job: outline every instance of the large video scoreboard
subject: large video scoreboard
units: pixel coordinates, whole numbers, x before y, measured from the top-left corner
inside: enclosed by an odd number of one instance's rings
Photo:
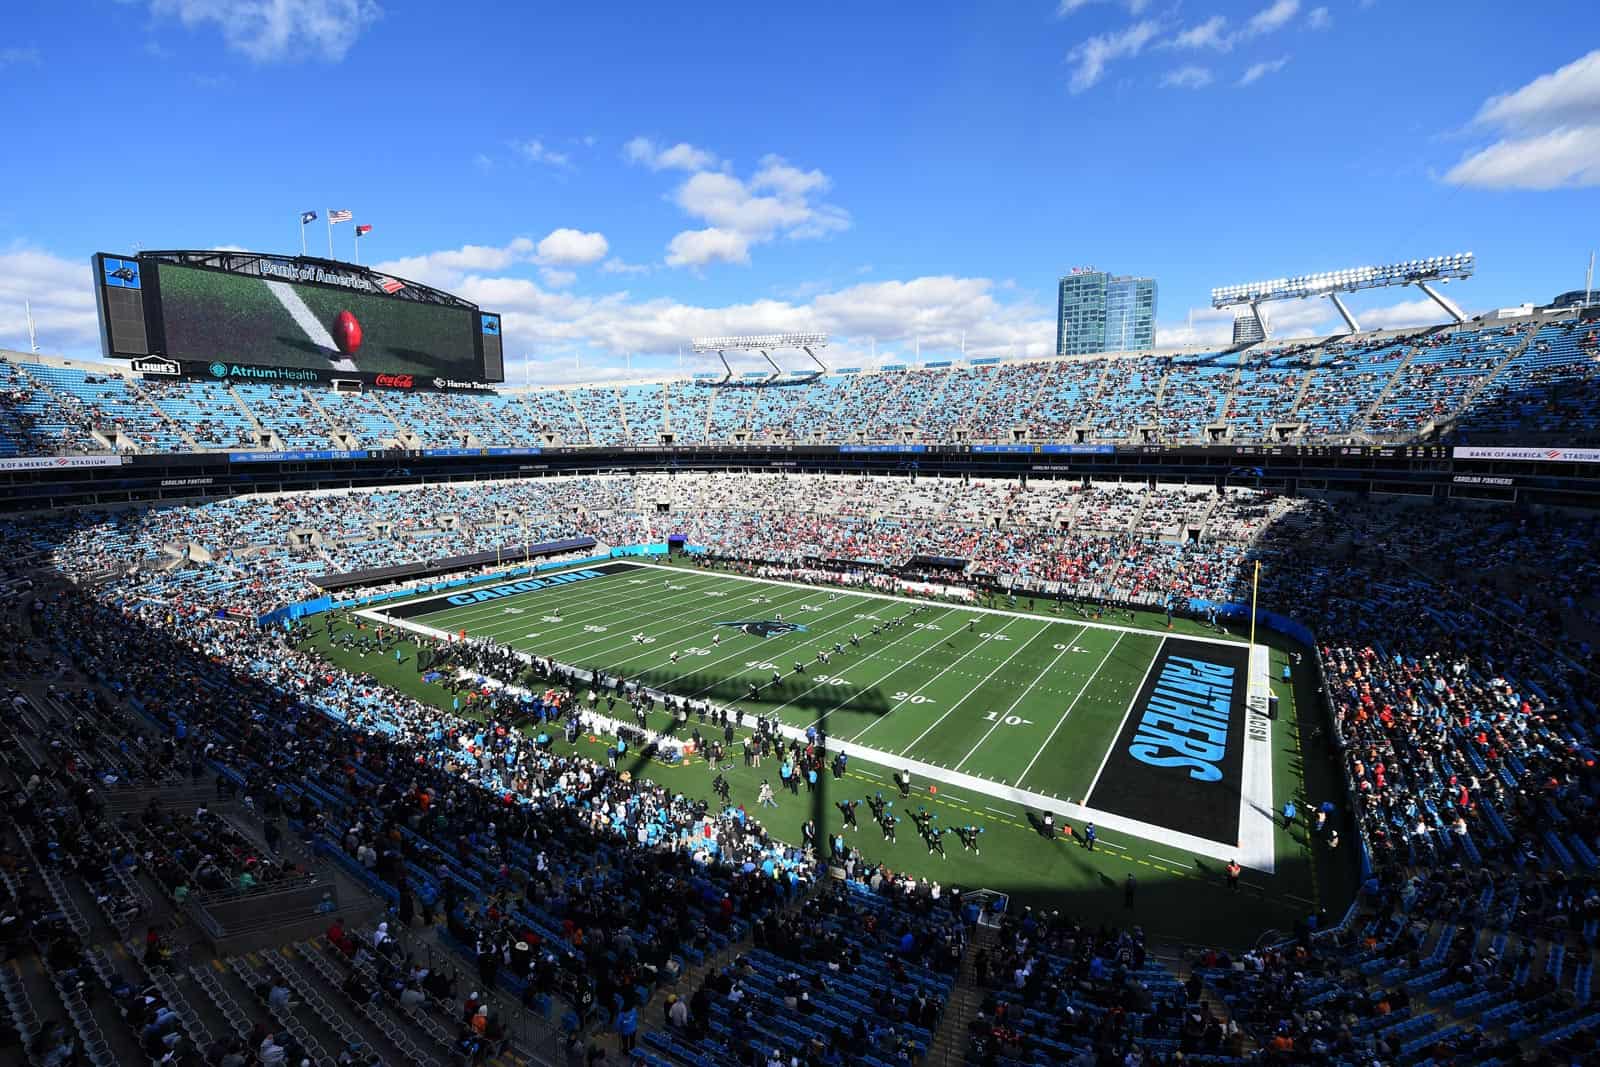
[[[453,295],[356,265],[326,260],[229,251],[168,251],[123,255],[101,252],[92,257],[103,349],[106,356],[132,358],[144,374],[267,382],[352,380],[375,386],[457,388],[505,380],[500,316]]]

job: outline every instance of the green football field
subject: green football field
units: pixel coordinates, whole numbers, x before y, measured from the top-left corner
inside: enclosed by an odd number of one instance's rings
[[[1073,801],[1087,795],[1105,753],[1162,637],[1155,633],[1094,628],[1082,622],[982,613],[931,604],[904,622],[873,637],[872,627],[907,613],[913,604],[817,588],[796,588],[705,572],[638,569],[526,597],[411,616],[412,620],[444,631],[487,639],[581,668],[597,667],[667,692],[727,704],[801,728],[817,724],[831,737]],[[725,623],[773,620],[805,629],[761,638]],[[761,687],[757,700],[746,697],[751,682]],[[829,652],[831,663],[817,663],[818,650]]]
[[[1124,878],[1136,875],[1142,921],[1179,928],[1185,906],[1217,912],[1218,936],[1241,942],[1265,927],[1282,930],[1323,902],[1316,845],[1302,826],[1271,828],[1272,869],[1246,871],[1243,893],[1228,893],[1221,874],[1227,852],[1176,846],[1168,831],[1195,831],[1218,817],[1184,801],[1187,774],[1169,791],[1143,767],[1122,760],[1157,664],[1176,647],[1245,657],[1245,641],[1193,623],[1080,617],[1070,606],[997,600],[994,610],[762,581],[695,567],[612,564],[583,572],[588,578],[521,589],[506,585],[421,600],[381,609],[386,618],[410,627],[485,639],[582,669],[597,669],[666,692],[777,719],[796,731],[815,725],[852,755],[847,774],[757,813],[788,840],[808,816],[829,832],[842,823],[835,803],[881,791],[896,801],[903,820],[895,842],[886,842],[863,806],[849,841],[871,859],[953,884],[984,887],[1108,916],[1121,910]],[[1289,799],[1309,800],[1295,700],[1297,685],[1277,676],[1289,653],[1273,649],[1273,688],[1284,709],[1270,739],[1272,811]],[[1099,847],[1091,854],[1080,840],[1048,842],[1037,833],[1039,812],[1047,805],[1061,812],[1118,812],[1117,829],[1099,823]],[[327,656],[444,705],[449,696],[404,667],[319,642]],[[930,856],[906,815],[924,806],[946,826],[981,825],[981,855],[965,854],[953,834],[946,837],[946,857]],[[639,770],[694,795],[707,796],[713,767],[694,757]],[[735,751],[728,774],[736,802],[753,811],[761,780],[778,784],[777,766],[746,768]],[[913,795],[900,798],[891,774],[915,766]],[[649,726],[666,732],[671,719],[659,708]],[[597,735],[579,743],[601,755],[607,742]],[[1219,809],[1239,806],[1236,781]],[[615,717],[632,722],[620,702]]]

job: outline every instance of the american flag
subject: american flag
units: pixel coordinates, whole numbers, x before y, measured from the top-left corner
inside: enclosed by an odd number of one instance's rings
[[[387,294],[392,294],[405,287],[405,283],[399,281],[392,278],[384,278],[379,284],[380,288]]]
[[[327,216],[329,223],[341,223],[350,221],[353,217],[352,211],[348,210],[330,210]]]

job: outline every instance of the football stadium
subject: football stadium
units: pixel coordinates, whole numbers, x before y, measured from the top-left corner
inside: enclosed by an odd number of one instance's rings
[[[631,264],[598,233],[565,228],[491,248],[452,214],[454,251],[361,263],[375,237],[348,209],[298,211],[298,250],[146,247],[128,235],[81,249],[62,297],[31,246],[0,252],[0,300],[26,301],[24,334],[0,322],[0,600],[6,713],[0,716],[0,1062],[41,1066],[1126,1067],[1187,1064],[1491,1065],[1600,1063],[1600,1011],[1590,988],[1600,935],[1600,291],[1533,292],[1537,269],[1470,252],[1339,253],[1290,231],[1232,252],[1259,278],[1298,258],[1317,271],[1210,288],[1186,326],[1158,324],[1155,280],[1077,267],[1051,278],[1055,336],[1001,285],[981,287],[969,320],[894,301],[960,287],[953,276],[785,294],[713,274],[847,232],[829,177],[768,153],[748,180],[731,158],[638,136],[621,147],[622,173],[684,176],[671,202],[714,228],[678,234],[661,263]],[[1219,62],[1281,32],[1331,33],[1356,16],[1282,3],[1181,31],[1174,13],[1080,45],[1067,95],[1087,107],[1105,65],[1209,47]],[[1504,184],[1530,132],[1537,107],[1593,115],[1594,53],[1482,108],[1509,138],[1457,168]],[[229,69],[255,70],[297,39],[332,67],[368,28],[362,5],[302,28],[286,5],[279,35],[225,28]],[[606,181],[577,133],[508,149],[575,197]],[[154,5],[145,32],[202,34],[222,17]],[[671,304],[666,291],[717,283],[749,290],[723,308]],[[1218,74],[1191,66],[1166,74],[1158,90],[1203,92]],[[1283,75],[1288,55],[1241,70],[1231,92]],[[413,187],[376,152],[352,173]],[[0,79],[41,67],[16,48],[0,55]],[[873,306],[852,318],[837,307],[864,286]],[[507,161],[484,153],[471,169],[489,182]],[[1166,233],[1174,273],[1195,267]]]

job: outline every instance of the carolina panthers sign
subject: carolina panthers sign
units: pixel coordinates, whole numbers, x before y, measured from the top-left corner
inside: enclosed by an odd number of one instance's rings
[[[804,625],[792,622],[769,620],[757,621],[729,621],[717,622],[718,626],[735,628],[748,635],[766,638],[792,633],[804,633],[808,629]]]

